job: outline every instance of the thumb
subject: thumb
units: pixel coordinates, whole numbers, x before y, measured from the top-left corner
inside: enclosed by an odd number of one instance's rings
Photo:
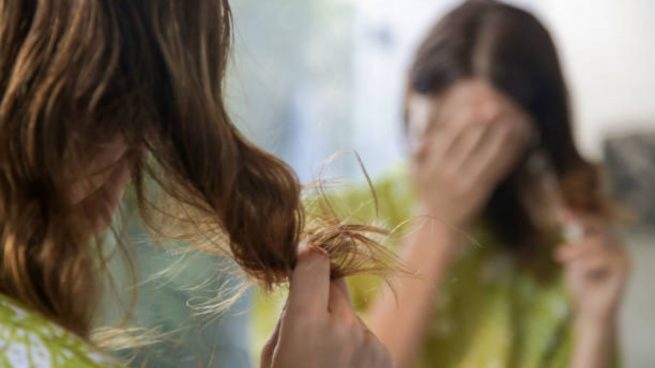
[[[262,349],[260,363],[260,368],[271,368],[273,365],[273,360],[278,343],[279,339],[281,326],[282,322],[286,315],[286,310],[287,308],[286,303],[278,320],[275,328],[272,334],[267,341]]]

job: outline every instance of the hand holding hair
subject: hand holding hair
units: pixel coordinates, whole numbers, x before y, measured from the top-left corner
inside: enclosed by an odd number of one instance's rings
[[[387,350],[369,330],[353,310],[345,283],[342,279],[330,280],[330,260],[327,253],[317,247],[304,244],[299,247],[297,262],[290,279],[290,289],[287,302],[273,334],[262,351],[261,368],[282,368],[301,367],[324,368],[340,367],[347,368],[385,368],[394,366]]]
[[[600,324],[612,322],[616,315],[629,272],[629,257],[625,248],[620,244],[618,239],[607,229],[607,225],[600,219],[588,216],[578,216],[574,219],[583,230],[580,237],[558,248],[555,259],[564,266],[567,286],[572,296],[577,319],[587,320]]]

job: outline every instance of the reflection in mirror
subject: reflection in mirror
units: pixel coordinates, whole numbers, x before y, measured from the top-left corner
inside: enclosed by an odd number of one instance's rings
[[[236,23],[242,34],[232,75],[233,106],[243,125],[263,143],[290,162],[305,182],[316,178],[317,169],[332,152],[357,150],[375,182],[383,218],[374,218],[375,211],[365,204],[372,200],[355,160],[341,158],[329,168],[331,177],[348,177],[362,184],[335,188],[335,206],[356,218],[379,221],[391,227],[407,220],[417,227],[423,213],[409,205],[417,201],[407,156],[418,150],[414,132],[428,130],[418,122],[415,129],[405,121],[411,116],[405,96],[409,70],[416,61],[416,51],[437,21],[463,2],[407,0],[369,1],[318,1],[296,5],[256,7],[254,1],[236,1]],[[620,2],[601,0],[592,7],[583,0],[552,1],[516,0],[509,3],[534,15],[551,36],[556,47],[564,81],[568,87],[570,127],[575,147],[585,162],[603,166],[597,187],[616,221],[610,232],[607,224],[600,225],[611,239],[618,235],[633,258],[614,337],[625,367],[646,367],[652,355],[649,346],[655,330],[655,300],[648,291],[655,254],[653,229],[652,158],[655,105],[651,103],[655,88],[655,46],[649,40],[649,25],[655,18],[655,5],[650,1]],[[430,287],[440,290],[430,294],[435,316],[424,320],[421,342],[413,342],[430,365],[430,354],[465,363],[477,359],[486,363],[507,359],[515,363],[524,359],[564,366],[573,354],[563,352],[576,346],[572,334],[575,306],[568,302],[565,281],[549,284],[536,275],[509,279],[518,284],[507,288],[523,295],[484,304],[492,288],[453,274],[464,275],[472,265],[456,266]],[[462,226],[483,247],[475,249],[485,266],[478,272],[493,280],[495,272],[521,273],[533,267],[513,250],[506,255],[482,255],[491,248],[490,236],[472,226]],[[513,96],[501,88],[539,90],[539,81],[523,86],[511,83],[468,93],[473,96],[500,94],[505,117],[517,104],[530,121],[536,117],[519,91]],[[379,295],[378,282],[365,278],[352,281],[353,300],[370,321],[375,319],[372,306]],[[547,192],[540,201],[534,194],[525,206],[549,206],[560,201],[575,202],[575,189],[554,189],[545,178],[531,193]],[[261,343],[275,324],[269,310],[282,307],[277,302],[258,297],[254,315],[255,335]],[[469,338],[478,334],[506,334],[500,341],[510,340],[511,349],[484,349],[485,338]],[[526,64],[524,59],[510,57],[508,61],[479,67],[492,69],[505,66],[509,73],[519,73]],[[527,165],[547,168],[545,176],[559,177],[565,169],[548,153],[545,165]],[[515,148],[520,152],[533,152],[544,140],[543,134],[526,133],[527,146]],[[460,131],[452,132],[456,146],[466,146],[488,132],[474,132],[472,139]],[[480,56],[490,52],[488,40],[499,36],[488,31],[472,49]],[[474,312],[475,308],[506,308],[486,322]],[[460,100],[450,109],[471,115],[485,115]],[[458,324],[457,313],[476,315],[471,328]],[[552,259],[552,253],[527,258],[528,262]],[[525,57],[540,58],[538,42]],[[428,93],[437,107],[445,93]],[[518,44],[510,42],[495,51],[500,55]],[[443,219],[455,214],[457,208],[433,216]],[[406,243],[400,234],[392,242],[400,248]],[[480,292],[472,293],[466,282],[481,286]],[[264,91],[275,88],[279,92],[273,100]],[[554,209],[555,222],[568,216]],[[517,225],[509,231],[515,235],[526,227]],[[438,185],[434,177],[428,175],[426,185]],[[448,338],[459,330],[468,337]],[[567,151],[560,139],[552,146]],[[623,257],[610,251],[608,258],[616,259]],[[572,188],[577,185],[573,179],[564,187]],[[460,37],[459,42],[469,41],[469,35]],[[554,270],[563,271],[562,265],[552,265]],[[409,286],[396,289],[401,295]],[[439,307],[448,317],[439,317]],[[521,322],[509,316],[524,316]],[[451,120],[466,121],[465,115]],[[479,299],[467,304],[466,297]],[[286,42],[295,44],[293,48],[285,48]],[[552,75],[543,83],[554,83]],[[255,26],[251,16],[261,21]],[[505,118],[515,123],[522,119]],[[408,131],[413,142],[406,141]]]

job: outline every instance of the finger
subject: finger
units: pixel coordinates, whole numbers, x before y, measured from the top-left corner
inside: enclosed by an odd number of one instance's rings
[[[555,250],[556,260],[564,263],[574,259],[584,252],[580,246],[576,245],[581,243],[577,242],[575,243],[570,243],[561,245]]]
[[[371,348],[373,357],[373,363],[370,367],[383,368],[390,368],[394,366],[392,358],[390,353],[388,349],[383,345],[379,339],[371,334],[373,347]]]
[[[475,110],[471,108],[461,108],[450,114],[442,109],[437,109],[438,113],[433,114],[431,122],[425,136],[430,140],[433,147],[432,152],[432,156],[447,158],[450,161],[453,155],[461,144],[461,140],[465,138],[467,130],[473,125],[482,125],[476,118]]]
[[[596,239],[583,239],[583,240],[558,247],[556,251],[556,259],[561,262],[565,263],[572,262],[578,259],[588,257],[602,252],[606,252],[609,250],[602,243]]]
[[[339,288],[343,294],[344,295],[345,295],[349,303],[351,303],[351,300],[349,290],[346,282],[344,278],[337,278],[339,279],[332,280],[332,284]]]
[[[265,344],[262,350],[260,362],[260,368],[268,368],[272,367],[273,358],[274,354],[279,338],[282,321],[285,317],[286,313],[286,306],[285,306],[276,324],[274,331]]]
[[[408,117],[407,130],[409,147],[412,153],[417,153],[425,137],[428,130],[433,113],[433,106],[434,102],[432,98],[428,98],[424,96],[414,94],[408,98]]]
[[[500,160],[504,151],[507,151],[507,142],[509,138],[510,128],[508,125],[503,123],[490,125],[488,134],[481,147],[475,151],[475,155],[470,156],[468,161],[465,165],[470,177],[480,178],[489,176],[489,174],[497,175],[501,167],[505,164],[504,160]]]
[[[272,334],[267,341],[262,350],[260,365],[261,368],[268,368],[272,367],[273,358],[278,344],[282,322],[286,318],[287,308],[289,303],[287,297],[284,307],[283,307],[275,327]]]
[[[431,141],[426,138],[422,138],[418,143],[416,147],[414,147],[412,152],[413,158],[413,163],[419,166],[423,166],[427,162],[430,155],[430,147]]]
[[[496,101],[486,100],[477,106],[475,113],[476,113],[476,121],[486,124],[491,124],[500,119],[502,116],[505,109],[502,105]]]
[[[434,138],[426,136],[415,153],[412,168],[413,174],[418,178],[431,178],[434,174],[436,170],[441,170],[444,166],[444,161],[445,159],[441,153],[435,152]]]
[[[384,368],[393,366],[391,356],[387,348],[380,342],[378,338],[367,329],[366,330],[367,332],[364,337],[364,341],[360,356],[357,360],[361,363],[356,366],[361,367],[369,367]]]
[[[612,260],[605,257],[594,257],[588,259],[580,260],[575,262],[572,267],[572,272],[576,273],[585,278],[590,279],[601,279],[612,273],[613,267]]]
[[[430,131],[430,135],[433,136],[433,146],[434,148],[432,154],[439,157],[451,158],[462,140],[471,124],[467,119],[468,113],[464,112],[456,118],[440,124],[437,126],[444,127],[441,129],[434,129]],[[436,127],[438,123],[435,124]]]
[[[465,121],[448,122],[448,127],[439,132],[432,139],[432,143],[426,156],[424,168],[430,173],[434,174],[436,170],[446,173],[457,173],[458,167],[453,159],[453,157],[467,134],[468,127]]]
[[[451,159],[454,167],[463,167],[472,160],[470,159],[475,156],[475,151],[481,147],[490,129],[489,125],[481,124],[475,124],[467,129],[466,133],[462,138],[459,146],[455,148]]]
[[[611,270],[613,264],[612,260],[605,256],[597,256],[595,257],[591,257],[587,259],[580,261],[580,267],[582,271],[586,274],[592,273],[596,273],[600,271],[607,271]]]
[[[351,303],[347,287],[343,279],[339,279],[332,282],[330,286],[330,294],[329,305],[328,309],[331,315],[335,315],[343,317],[349,317],[355,314]]]
[[[627,260],[627,254],[620,248],[603,248],[599,251],[591,251],[583,254],[566,262],[566,266],[569,271],[586,278],[600,279],[611,273],[617,272],[624,273],[629,266]]]
[[[309,311],[313,313],[327,313],[328,304],[330,293],[330,262],[329,258],[325,252],[316,247],[303,244],[299,248],[297,263],[291,277],[289,294],[288,299],[289,304],[288,309],[289,314],[295,314],[301,312]]]

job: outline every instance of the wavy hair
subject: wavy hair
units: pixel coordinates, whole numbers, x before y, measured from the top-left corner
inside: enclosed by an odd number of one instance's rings
[[[323,221],[313,229],[305,228],[300,183],[286,164],[248,142],[230,121],[223,102],[223,82],[231,40],[231,15],[228,0],[0,0],[0,293],[7,294],[85,338],[89,337],[99,297],[100,280],[106,261],[101,247],[94,247],[87,214],[100,211],[93,203],[80,206],[71,201],[70,186],[83,178],[95,151],[118,137],[126,143],[127,152],[123,159],[130,168],[140,212],[155,233],[191,241],[200,250],[217,254],[227,250],[247,273],[268,286],[284,281],[295,264],[296,245],[304,233],[333,254],[333,275],[339,276],[367,270],[375,271],[388,255],[373,241],[357,238],[373,228]],[[156,190],[145,190],[145,183],[155,183]]]

